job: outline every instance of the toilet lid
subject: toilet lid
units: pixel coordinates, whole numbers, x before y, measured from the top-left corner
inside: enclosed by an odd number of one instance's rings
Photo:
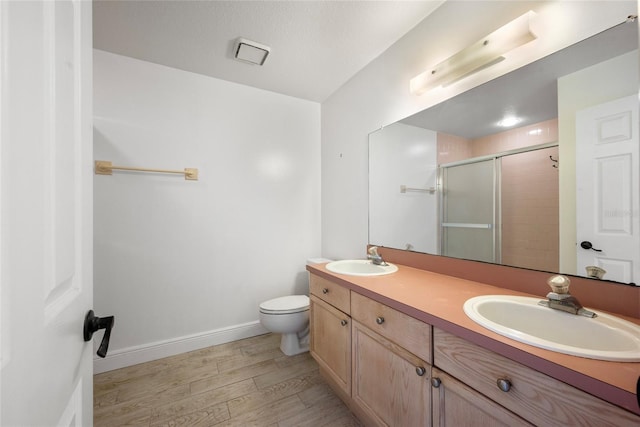
[[[264,313],[279,314],[289,314],[307,310],[309,307],[309,297],[305,295],[293,295],[271,299],[260,304],[260,311]]]

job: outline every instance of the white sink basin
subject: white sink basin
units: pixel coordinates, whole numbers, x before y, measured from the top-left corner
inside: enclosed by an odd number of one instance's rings
[[[335,273],[358,276],[375,276],[395,273],[398,269],[397,265],[390,264],[384,265],[386,266],[373,264],[370,260],[358,260],[343,260],[330,262],[326,266],[327,269]]]
[[[597,317],[591,318],[568,313],[538,305],[541,298],[499,295],[489,295],[468,299],[464,305],[464,311],[474,321],[484,327],[506,337],[538,347],[562,353],[594,359],[627,362],[640,362],[640,326],[622,319],[603,313],[597,312]]]

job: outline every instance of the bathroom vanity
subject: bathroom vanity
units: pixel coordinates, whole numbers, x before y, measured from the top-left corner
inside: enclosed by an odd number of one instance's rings
[[[467,299],[481,295],[526,295],[520,292],[401,265],[395,274],[369,277],[336,274],[326,269],[324,264],[309,265],[311,304],[311,353],[331,386],[365,424],[397,426],[525,425],[640,426],[640,410],[636,398],[636,382],[640,374],[640,363],[609,362],[566,355],[520,343],[483,328],[464,315],[463,304]],[[633,323],[640,324],[640,319],[622,316]]]

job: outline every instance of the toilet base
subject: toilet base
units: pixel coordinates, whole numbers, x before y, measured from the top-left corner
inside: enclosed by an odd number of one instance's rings
[[[292,356],[309,351],[309,338],[307,333],[305,337],[301,338],[298,337],[298,333],[290,333],[286,334],[282,334],[281,343],[280,348],[283,353],[288,356]]]

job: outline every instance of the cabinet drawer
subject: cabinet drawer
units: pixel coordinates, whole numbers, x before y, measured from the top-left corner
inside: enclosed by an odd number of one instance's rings
[[[432,397],[432,418],[434,427],[483,426],[490,426],[495,427],[502,426],[507,427],[526,426],[531,427],[531,424],[474,390],[434,367],[432,371],[433,384]]]
[[[432,360],[431,353],[431,326],[421,321],[404,314],[396,310],[362,295],[352,292],[351,294],[352,306],[351,316],[372,330],[399,345],[430,364]]]
[[[314,295],[337,308],[346,314],[350,314],[350,290],[342,286],[321,277],[311,274],[310,275],[310,293]]]
[[[434,327],[434,365],[532,423],[538,425],[621,426],[640,426],[640,417],[539,372]],[[502,391],[497,384],[499,380],[507,380],[510,385],[508,391]]]

